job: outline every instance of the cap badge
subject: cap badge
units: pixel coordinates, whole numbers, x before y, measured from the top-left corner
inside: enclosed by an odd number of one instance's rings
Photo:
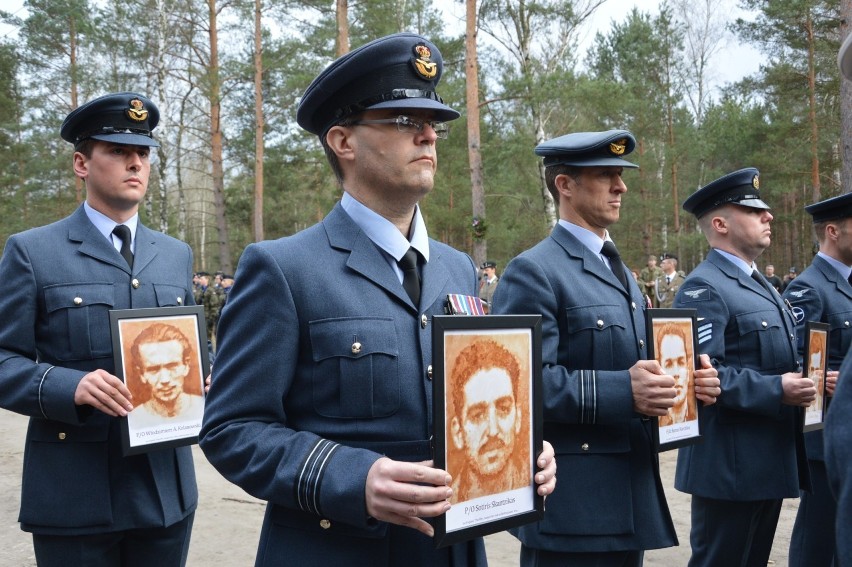
[[[759,177],[760,176],[756,175],[753,177],[752,184],[755,189],[759,189]]]
[[[610,143],[609,148],[611,153],[618,156],[623,155],[625,152],[627,143],[627,139],[623,139],[625,138]]]
[[[422,43],[418,43],[414,48],[415,58],[413,61],[413,65],[417,74],[425,80],[431,80],[437,75],[438,67],[437,63],[431,61],[431,51],[429,47]]]
[[[129,102],[131,108],[126,109],[126,114],[129,119],[136,122],[142,122],[146,120],[148,116],[148,110],[144,109],[144,103],[139,99],[134,99]]]

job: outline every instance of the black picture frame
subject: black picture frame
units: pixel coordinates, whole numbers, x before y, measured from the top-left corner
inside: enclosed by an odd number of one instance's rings
[[[665,451],[701,442],[702,438],[701,432],[699,404],[695,394],[694,371],[700,367],[697,334],[697,309],[673,309],[653,308],[646,311],[647,345],[650,359],[657,360],[667,374],[671,374],[675,377],[679,398],[666,416],[658,417],[654,435],[658,451]],[[668,339],[665,345],[661,344],[667,337],[673,337],[673,341]],[[676,352],[668,352],[672,348]],[[684,397],[680,398],[682,392]]]
[[[534,476],[537,470],[536,460],[543,449],[543,433],[541,375],[541,315],[489,315],[477,317],[433,316],[433,384],[434,462],[436,467],[448,471],[453,478],[454,491],[449,512],[435,519],[435,545],[441,547],[541,520],[544,512],[544,499],[538,494]],[[484,430],[487,426],[497,428],[498,433],[489,435],[484,451],[475,451],[477,458],[470,455],[468,443],[485,439]],[[467,375],[462,386],[454,375],[458,364],[477,370]],[[481,397],[481,402],[468,406],[468,385]],[[479,366],[483,361],[497,366]],[[510,374],[518,375],[513,385]]]
[[[816,431],[824,428],[825,413],[828,399],[825,393],[825,379],[827,372],[829,336],[830,324],[813,321],[807,321],[805,325],[803,369],[803,375],[812,379],[817,387],[817,396],[815,401],[811,406],[804,409],[803,432]]]
[[[179,307],[110,310],[109,314],[116,376],[123,380],[133,396],[134,410],[121,419],[123,455],[131,455],[197,443],[203,415],[204,401],[204,381],[210,370],[204,306],[183,306]],[[182,381],[178,390],[174,385],[176,380]],[[171,411],[177,411],[173,417],[167,414]],[[156,379],[157,389],[150,384]]]

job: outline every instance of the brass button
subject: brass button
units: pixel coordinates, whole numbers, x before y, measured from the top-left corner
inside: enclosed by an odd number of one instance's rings
[[[78,296],[73,299],[73,303],[78,306],[82,304],[83,302],[82,298]]]
[[[848,327],[850,326],[850,322],[847,320],[848,321],[844,321],[844,326]]]
[[[598,328],[602,328],[604,326],[604,322],[602,319],[598,319],[596,323],[596,324]]]
[[[766,328],[767,326],[768,328],[768,323],[766,321],[762,321],[761,323],[762,327]]]
[[[320,520],[320,527],[323,529],[329,529],[331,526],[331,522],[327,519],[324,519]]]
[[[426,315],[424,313],[421,317],[421,327],[425,329],[427,327],[428,323],[428,319]]]
[[[359,354],[361,351],[362,345],[361,343],[356,341],[352,344],[351,348],[351,352],[354,354]]]
[[[65,440],[66,438],[66,433],[64,432],[60,432],[58,435],[59,440]]]
[[[432,380],[433,376],[433,367],[432,365],[428,365],[427,370],[427,378],[430,380]]]
[[[176,300],[178,305],[182,305],[182,299],[181,297],[177,297]]]
[[[645,346],[645,341],[641,339],[639,341],[639,346],[640,348],[644,348]]]
[[[131,282],[131,284],[134,289],[138,289],[140,287],[140,283],[138,279],[134,278]]]
[[[589,445],[588,443],[584,443],[581,445],[581,449],[584,451],[588,451],[589,449]]]

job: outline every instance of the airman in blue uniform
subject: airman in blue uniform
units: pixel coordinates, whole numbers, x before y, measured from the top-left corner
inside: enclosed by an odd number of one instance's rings
[[[722,391],[717,403],[701,411],[703,442],[679,449],[675,485],[678,490],[692,494],[691,567],[767,564],[783,498],[793,498],[809,485],[802,437],[803,409],[815,399],[814,383],[799,372],[794,317],[779,295],[756,269],[755,260],[770,244],[770,207],[760,198],[758,169],[746,168],[728,174],[699,189],[685,201],[682,208],[695,216],[712,249],[705,260],[691,272],[677,294],[673,307],[698,309],[698,352],[709,355],[718,370]]]
[[[837,501],[836,536],[837,565],[852,565],[852,422],[849,418],[852,413],[852,357],[848,352],[839,372],[837,387],[831,402],[831,409],[826,419],[824,434],[826,471],[832,491]],[[844,80],[852,80],[852,33],[845,39],[838,53],[838,64]]]
[[[558,205],[560,220],[548,238],[513,259],[506,268],[494,298],[494,314],[542,313],[544,427],[545,437],[553,443],[559,467],[571,477],[549,498],[544,520],[513,531],[522,543],[521,564],[528,567],[583,566],[640,566],[646,550],[678,545],[659,474],[659,462],[652,434],[659,417],[674,405],[675,381],[648,355],[645,296],[618,255],[606,228],[618,220],[623,194],[628,190],[622,178],[623,169],[638,167],[624,158],[635,148],[635,138],[625,129],[602,132],[569,134],[540,144],[535,152],[543,157],[548,188]],[[697,390],[704,401],[713,403],[718,392],[716,372],[704,356],[704,367],[695,372]]]
[[[829,324],[828,373],[823,385],[829,397],[834,391],[838,371],[852,343],[852,286],[849,281],[852,270],[852,194],[845,194],[804,207],[812,217],[819,246],[819,251],[808,268],[789,283],[782,296],[791,304],[796,320],[799,357],[804,356],[805,325],[809,320]],[[834,526],[836,514],[836,502],[830,491],[826,475],[823,448],[823,430],[815,430],[805,434],[806,449],[812,482],[812,491],[802,491],[790,544],[789,563],[790,567],[832,567],[835,555]],[[826,412],[831,405],[827,403]]]
[[[138,207],[148,188],[151,148],[158,146],[151,133],[160,118],[158,108],[147,97],[127,91],[98,97],[72,111],[64,121],[59,135],[74,146],[74,172],[86,184],[86,201],[71,215],[48,226],[35,228],[10,237],[0,263],[0,276],[8,287],[0,299],[0,407],[30,416],[24,456],[20,519],[22,529],[32,533],[37,563],[43,567],[177,567],[185,564],[197,499],[195,472],[189,446],[123,456],[121,420],[134,407],[128,389],[116,374],[108,313],[113,309],[168,307],[194,304],[191,288],[192,252],[187,244],[145,227],[139,220]]]
[[[402,33],[375,40],[337,59],[311,83],[301,100],[296,119],[303,128],[319,137],[343,190],[343,199],[321,222],[288,238],[249,245],[240,259],[234,285],[220,319],[218,352],[201,434],[201,446],[211,463],[228,479],[268,503],[256,561],[257,567],[290,565],[468,567],[486,564],[483,540],[478,538],[436,550],[430,519],[445,513],[450,507],[452,477],[430,465],[433,427],[432,317],[444,313],[448,294],[477,295],[476,267],[469,256],[429,238],[417,202],[432,190],[437,161],[436,142],[448,134],[447,122],[460,116],[435,92],[444,67],[440,51],[432,42],[416,34]],[[540,494],[549,493],[555,485],[553,451],[547,446],[539,460],[547,469],[536,474]]]

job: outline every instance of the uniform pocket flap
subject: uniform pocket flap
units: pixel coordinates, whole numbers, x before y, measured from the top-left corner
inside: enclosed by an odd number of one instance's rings
[[[396,330],[393,320],[389,318],[378,318],[356,317],[354,318],[339,318],[314,321],[309,323],[313,357],[314,362],[335,358],[359,358],[367,355],[382,354],[394,357],[398,357],[398,348]]]
[[[69,309],[85,307],[91,305],[100,304],[112,307],[115,302],[115,295],[114,284],[106,282],[79,282],[75,283],[53,285],[44,288],[45,302],[45,309],[49,313],[62,309]]]
[[[624,306],[604,304],[602,305],[585,305],[571,308],[566,311],[569,328],[576,332],[593,329],[602,330],[612,327],[626,327],[622,321],[623,317]]]

